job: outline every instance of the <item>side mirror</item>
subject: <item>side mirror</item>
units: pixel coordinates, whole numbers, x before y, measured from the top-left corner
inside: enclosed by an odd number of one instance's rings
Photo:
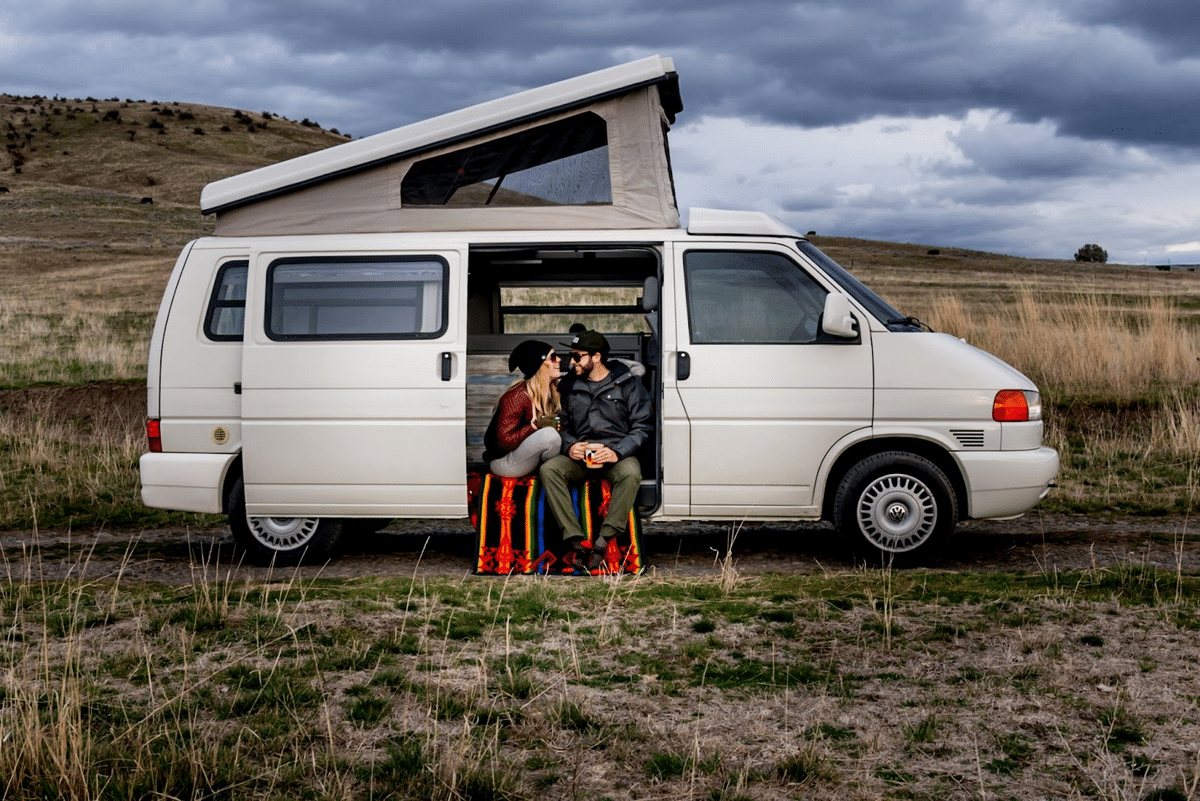
[[[830,293],[826,298],[822,319],[822,329],[824,333],[837,337],[848,338],[858,337],[858,324],[853,316],[848,295],[837,293]]]

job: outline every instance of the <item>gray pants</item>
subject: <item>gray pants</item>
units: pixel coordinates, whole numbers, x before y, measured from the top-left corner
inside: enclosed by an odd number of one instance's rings
[[[515,450],[489,463],[489,470],[492,474],[504,477],[519,477],[535,474],[542,463],[558,455],[561,450],[561,436],[557,430],[550,428],[544,428],[537,430],[523,441]]]
[[[542,465],[540,472],[549,506],[563,531],[564,540],[584,536],[570,497],[569,484],[593,476],[607,478],[613,486],[607,514],[596,536],[598,540],[606,540],[623,533],[627,530],[629,514],[635,501],[641,480],[640,463],[636,457],[627,457],[614,464],[607,464],[600,468],[587,469],[582,462],[575,461],[564,455],[560,455]]]

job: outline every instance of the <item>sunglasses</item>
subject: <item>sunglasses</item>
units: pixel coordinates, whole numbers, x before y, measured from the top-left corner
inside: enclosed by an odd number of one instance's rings
[[[560,361],[561,357],[556,353],[550,353],[546,358],[546,360],[551,361]]]
[[[576,362],[580,361],[584,356],[589,354],[580,353],[576,352],[571,352],[569,356],[572,362]]]

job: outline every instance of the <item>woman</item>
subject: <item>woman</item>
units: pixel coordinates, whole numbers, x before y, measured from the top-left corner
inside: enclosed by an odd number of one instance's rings
[[[561,445],[557,415],[560,405],[556,382],[561,375],[560,359],[550,344],[528,339],[517,346],[509,357],[510,371],[520,369],[523,377],[513,384],[501,397],[484,437],[485,449],[483,455],[491,473],[505,477],[519,477],[534,473],[541,463],[560,453]]]

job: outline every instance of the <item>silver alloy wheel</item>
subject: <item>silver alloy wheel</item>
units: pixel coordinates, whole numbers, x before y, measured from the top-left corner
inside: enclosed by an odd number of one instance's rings
[[[910,475],[902,474],[887,474],[873,479],[861,492],[857,508],[857,519],[864,537],[883,552],[901,553],[920,547],[935,533],[937,522],[937,502],[933,492],[926,484]]]
[[[310,541],[317,530],[320,518],[293,518],[251,517],[247,516],[247,522],[250,533],[259,543],[273,550],[289,550],[302,547]]]

